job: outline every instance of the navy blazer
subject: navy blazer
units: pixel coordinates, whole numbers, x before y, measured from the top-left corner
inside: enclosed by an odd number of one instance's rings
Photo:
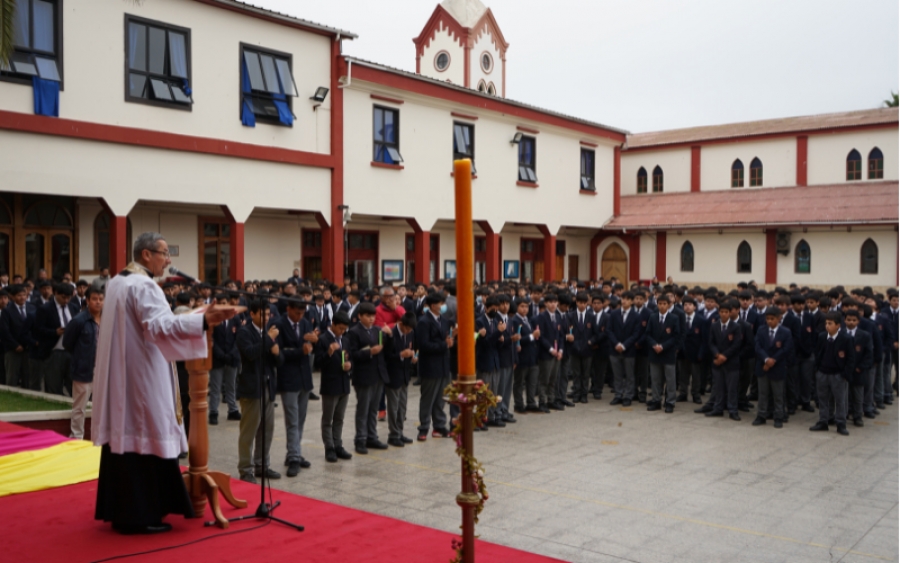
[[[595,331],[595,341],[592,347],[594,356],[601,356],[608,357],[610,348],[608,330],[608,324],[610,316],[608,311],[602,310],[599,312],[594,312]]]
[[[740,355],[740,359],[743,360],[753,359],[756,357],[755,344],[755,333],[754,326],[749,322],[742,322],[738,320],[742,329],[742,345]]]
[[[497,351],[498,351],[500,369],[513,368],[516,362],[516,347],[511,339],[514,333],[511,323],[511,318],[507,314],[506,327],[502,334],[502,338],[498,343]],[[498,313],[497,320],[497,325],[502,321],[502,317]]]
[[[845,330],[841,329],[835,336],[834,344],[831,349],[828,362],[838,368],[839,372],[846,381],[852,381],[855,362],[855,348],[853,340]],[[826,361],[826,354],[828,351],[827,343],[829,334],[824,332],[819,335],[815,358],[817,371],[823,371]]]
[[[25,303],[26,317],[23,319],[19,310],[12,300],[8,305],[0,316],[0,336],[4,349],[8,352],[14,351],[18,346],[22,346],[23,351],[27,351],[37,344],[32,334],[32,327],[34,323],[35,315],[35,307],[29,303]]]
[[[285,313],[275,322],[279,332],[277,339],[284,361],[277,373],[277,391],[282,392],[312,391],[313,387],[313,382],[308,352],[304,352],[305,335],[315,332],[312,324],[305,318],[301,318],[298,323],[300,332],[299,338],[290,319]],[[314,343],[309,344],[314,350]]]
[[[550,353],[555,349],[561,351],[565,348],[564,343],[563,324],[563,314],[557,310],[554,315],[555,320],[551,318],[550,312],[546,310],[538,316],[536,324],[540,331],[540,340],[538,344],[538,361],[553,359],[555,357]]]
[[[782,380],[786,378],[789,359],[792,355],[793,339],[789,329],[782,325],[776,329],[774,341],[770,343],[769,334],[770,328],[766,325],[760,327],[756,335],[755,344],[757,360],[755,369],[757,377],[769,377],[773,380]],[[769,371],[764,371],[764,361],[769,358],[773,358],[776,362]]]
[[[389,379],[385,359],[390,350],[392,339],[389,335],[382,332],[380,328],[373,325],[368,330],[361,323],[345,332],[345,338],[350,359],[353,366],[352,373],[352,381],[354,386],[370,386],[375,385],[379,382],[388,383]],[[383,347],[381,354],[371,355],[371,347],[379,345],[379,338]]]
[[[627,320],[623,323],[623,312],[621,308],[617,308],[609,313],[609,318],[606,331],[608,336],[609,341],[610,355],[616,354],[619,357],[635,357],[636,353],[635,344],[640,336],[640,321],[639,316],[632,308],[629,312]],[[621,343],[625,347],[624,352],[620,353],[616,350],[617,345]]]
[[[802,359],[806,359],[814,352],[817,341],[817,333],[816,328],[817,320],[814,315],[806,311],[802,311],[802,319],[795,316],[800,322],[800,333],[796,348],[797,355]]]
[[[868,318],[860,317],[860,322],[858,328],[870,334],[872,340],[873,350],[873,364],[882,362],[883,356],[883,327],[879,327],[877,323]]]
[[[858,325],[854,335],[854,352],[852,378],[850,384],[856,386],[864,386],[866,381],[868,372],[873,365],[873,344],[871,334],[863,330]]]
[[[648,352],[649,348],[645,342],[646,334],[649,328],[649,319],[650,321],[652,311],[647,307],[642,308],[638,313],[636,308],[632,307],[631,311],[636,312],[640,319],[639,335],[635,345],[636,355],[641,355],[646,356],[652,352]],[[654,352],[652,355],[656,355]]]
[[[278,356],[271,354],[271,347],[276,344],[265,331],[261,336],[259,329],[251,322],[242,327],[237,334],[236,345],[241,355],[242,369],[237,378],[237,398],[259,399],[261,394],[260,377],[268,387],[271,398],[276,392],[276,380],[275,369],[283,364],[284,357],[280,346]],[[261,342],[263,335],[265,339],[264,349],[261,349]]]
[[[498,351],[499,339],[502,334],[497,328],[496,317],[492,319],[485,315],[475,319],[475,331],[480,332],[483,328],[486,332],[484,336],[479,336],[476,341],[475,351],[476,369],[479,372],[491,372],[499,370],[499,355]]]
[[[86,383],[92,382],[99,331],[99,326],[94,321],[89,311],[84,311],[76,316],[66,327],[63,337],[63,347],[71,354],[70,375],[74,381]]]
[[[330,318],[326,310],[327,304],[323,305],[323,309],[321,315],[319,312],[317,306],[315,304],[307,306],[305,317],[310,321],[314,328],[318,328],[320,333],[325,331],[331,324]]]
[[[237,367],[240,363],[240,354],[236,346],[237,333],[241,326],[241,321],[235,317],[213,327],[212,339],[213,341],[213,369],[223,368],[227,366],[232,366]]]
[[[510,318],[510,330],[521,337],[517,344],[516,351],[517,349],[516,361],[517,367],[528,367],[535,366],[537,361],[537,343],[533,338],[534,327],[529,319],[516,315]]]
[[[694,313],[692,322],[682,340],[683,341],[682,350],[684,359],[693,363],[701,363],[707,356],[708,352],[709,324],[702,314]]]
[[[352,361],[346,353],[346,344],[345,339],[336,337],[329,329],[321,333],[315,347],[315,367],[321,371],[319,391],[322,395],[330,396],[349,395],[351,384]],[[342,365],[342,351],[344,352],[343,356],[346,360],[351,362],[351,371],[345,372]],[[336,342],[342,347],[329,356],[329,349],[331,344]]]
[[[404,336],[397,325],[392,328],[393,338],[393,344],[390,350],[386,356],[386,364],[389,377],[386,387],[397,389],[409,385],[412,368],[412,358],[401,358],[400,354],[403,350],[410,349],[415,350],[415,334],[413,330]]]
[[[789,363],[792,365],[795,363],[800,350],[798,350],[799,343],[801,339],[802,328],[800,319],[795,316],[792,311],[788,311],[782,318],[782,325],[789,329],[792,337],[792,346],[788,356]]]
[[[427,378],[444,378],[450,376],[449,351],[446,340],[451,333],[449,322],[442,317],[435,318],[430,311],[425,311],[419,320],[415,330],[416,346],[419,351],[419,376]]]
[[[733,369],[738,368],[744,333],[744,328],[739,322],[727,321],[727,328],[724,328],[724,323],[720,318],[710,324],[708,345],[711,359],[713,360],[720,354],[725,356],[728,360],[721,367],[728,369]]]
[[[568,348],[572,355],[578,357],[591,357],[594,352],[593,347],[597,340],[599,331],[593,311],[588,307],[584,313],[584,322],[579,324],[579,311],[576,309],[568,313],[568,324],[571,329],[571,333],[574,337],[574,341],[569,344]]]
[[[49,358],[54,347],[61,337],[56,331],[62,326],[55,299],[52,300],[39,306],[35,313],[35,318],[32,327],[32,335],[37,344],[31,351],[30,357],[39,360],[43,360]],[[70,323],[74,316],[71,309],[67,304],[66,309]]]
[[[667,312],[664,318],[664,322],[660,323],[659,314],[654,314],[649,317],[649,323],[644,337],[644,341],[648,351],[650,363],[675,365],[677,352],[681,341],[682,319],[676,314]],[[663,346],[662,352],[658,353],[652,348],[657,345]]]

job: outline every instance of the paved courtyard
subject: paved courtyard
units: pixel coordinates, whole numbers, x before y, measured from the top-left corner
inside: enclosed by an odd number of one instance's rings
[[[519,415],[517,423],[475,435],[476,456],[484,464],[490,496],[476,531],[482,539],[573,562],[748,562],[777,563],[897,561],[898,557],[898,402],[861,429],[850,426],[850,437],[807,431],[817,415],[799,412],[783,429],[750,426],[753,416],[742,412],[742,422],[693,414],[694,403],[677,403],[675,414],[649,413],[637,402],[630,409],[610,405],[608,396],[560,413]],[[275,488],[451,532],[459,531],[460,511],[454,500],[459,488],[459,462],[450,439],[432,439],[331,464],[325,461],[320,432],[321,402],[310,402],[302,449],[312,466],[295,477],[272,481]],[[218,426],[210,427],[210,467],[236,475],[238,422],[225,421],[224,404]],[[272,455],[273,467],[284,474],[285,435],[281,408],[277,409]],[[406,435],[416,437],[418,387],[411,386]],[[353,428],[344,425],[345,446],[352,451]],[[387,441],[387,422],[379,424],[379,436]],[[351,396],[348,415],[351,427],[355,398]]]

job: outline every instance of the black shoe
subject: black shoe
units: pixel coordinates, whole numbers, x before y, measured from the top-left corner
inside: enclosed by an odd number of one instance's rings
[[[774,427],[777,429],[782,428],[783,424],[782,420],[780,419],[775,419],[774,422]]]
[[[846,427],[846,424],[839,424],[841,423],[837,424],[837,432],[841,435],[846,436],[850,435]]]
[[[423,442],[427,440],[427,432],[419,432],[417,435],[417,441]]]
[[[310,468],[311,467],[311,463],[301,456],[299,463],[301,468],[306,469]]]
[[[405,445],[403,441],[398,438],[391,438],[388,440],[388,444],[392,446],[399,447],[404,447]]]
[[[516,423],[517,419],[513,416],[509,414],[508,414],[503,418],[503,422],[508,423]]]
[[[705,413],[706,418],[707,417],[723,417],[725,412],[721,411],[716,411],[712,410]]]
[[[729,418],[734,421],[739,421],[742,419],[741,418],[737,413],[733,413],[733,412],[729,414]]]
[[[568,392],[566,396],[571,399],[572,398],[574,398],[576,396],[574,392]]]
[[[801,406],[801,410],[805,412],[809,412],[812,413],[816,412],[815,408],[809,403],[805,403]]]
[[[758,395],[756,394],[752,394],[747,396],[748,401],[758,401]]]
[[[704,406],[698,409],[696,409],[692,412],[699,414],[702,414],[709,413],[713,410],[711,406],[704,405]]]
[[[873,413],[864,413],[864,417],[867,418],[873,419],[875,418],[875,414]]]
[[[550,410],[547,404],[543,403],[541,403],[539,407],[540,412],[543,413],[550,413]]]
[[[567,407],[575,407],[575,403],[571,401],[567,400],[562,400],[558,402]]]
[[[357,454],[364,455],[368,454],[368,450],[364,444],[356,444],[355,446],[355,450]]]
[[[593,393],[594,400],[601,400],[602,398],[602,394],[597,392]]]
[[[796,408],[792,407],[788,409],[788,415],[793,416],[791,415],[795,415],[797,411]]]
[[[378,440],[371,440],[366,442],[365,446],[368,448],[380,450],[387,450],[388,448],[387,444],[383,443]]]
[[[169,523],[160,522],[156,524],[144,526],[124,526],[118,527],[114,525],[113,528],[118,532],[124,535],[146,534],[156,534],[171,531],[172,527]]]
[[[610,403],[610,405],[614,405],[623,404],[623,400],[620,398],[614,398]]]
[[[749,407],[746,405],[740,405],[739,404],[738,409],[740,412],[750,412],[750,407]]]
[[[646,401],[646,397],[642,397],[638,396],[636,400],[640,403],[644,404],[648,401]],[[634,400],[633,398],[632,400]]]
[[[886,403],[876,403],[876,408],[881,410],[885,410],[886,407],[885,406]]]
[[[245,473],[240,476],[240,480],[252,484],[257,484],[258,482],[254,475],[250,473]]]
[[[313,392],[310,392],[309,395],[308,400],[316,401],[320,400],[320,397]]]
[[[536,413],[543,412],[540,406],[538,405],[528,405],[525,409],[526,412]]]
[[[288,469],[286,473],[287,477],[294,477],[298,475],[300,471],[300,463],[295,461],[290,463]]]
[[[696,404],[701,404],[702,406],[702,400],[701,396],[698,395],[693,397],[693,402]]]
[[[418,379],[416,379],[413,383],[414,386],[419,386],[421,385],[421,381]]]
[[[400,440],[405,444],[410,444],[414,442],[415,441],[405,436],[401,435]]]
[[[267,479],[275,480],[281,478],[281,474],[274,470],[270,468],[268,468],[265,475]],[[256,468],[254,471],[254,477],[262,477],[263,473],[261,468]]]
[[[864,426],[864,422],[860,419],[856,419],[855,421],[854,419],[854,426],[858,427],[862,427]]]
[[[499,420],[494,419],[496,420],[490,420],[487,422],[487,426],[498,427],[505,427],[506,425],[507,424],[503,421]]]
[[[230,411],[227,416],[227,420],[232,421],[240,421],[241,419],[241,413],[238,411]]]
[[[444,428],[434,428],[432,432],[432,437],[435,438],[447,438],[449,434],[448,430]]]
[[[665,407],[665,413],[673,413],[674,409],[674,406],[670,404],[667,404]]]
[[[218,425],[218,413],[210,413],[208,417],[208,424],[211,425]]]
[[[885,405],[889,405],[889,406],[893,405],[893,400],[891,399],[885,399],[884,402]]]
[[[348,460],[352,459],[352,455],[347,450],[342,447],[334,449],[338,458],[342,460]]]
[[[587,404],[588,403],[588,399],[586,395],[582,395],[579,400],[579,402],[583,404]]]
[[[831,425],[837,425],[836,420],[835,418],[831,418],[828,420],[828,424]]]
[[[514,407],[514,412],[518,414],[523,414],[527,412],[528,412],[526,408],[520,407]]]
[[[820,421],[808,429],[811,431],[828,431],[829,427],[827,423]]]
[[[632,404],[632,400],[630,399],[626,399],[622,401],[622,406],[625,407],[630,407]]]
[[[339,460],[334,449],[330,449],[326,449],[325,456],[326,461],[330,463],[335,463]]]
[[[565,408],[561,403],[557,402],[547,403],[547,407],[554,410],[561,411],[565,410]]]
[[[650,402],[647,407],[647,411],[651,412],[653,411],[660,410],[660,405],[654,402]]]
[[[677,396],[676,401],[677,402],[687,402],[687,395],[685,394],[681,394]]]
[[[757,426],[763,425],[767,424],[765,418],[757,416],[757,418],[752,422],[752,426]]]

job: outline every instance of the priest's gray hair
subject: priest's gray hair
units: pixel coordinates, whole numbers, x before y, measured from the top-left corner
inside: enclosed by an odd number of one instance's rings
[[[133,247],[133,259],[136,261],[140,261],[143,250],[157,251],[159,244],[159,242],[165,240],[161,234],[156,232],[145,232],[138,236],[135,241]]]

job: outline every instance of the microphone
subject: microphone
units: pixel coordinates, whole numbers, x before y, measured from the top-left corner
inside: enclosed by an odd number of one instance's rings
[[[169,268],[168,272],[174,276],[182,277],[188,281],[193,283],[198,281],[197,279],[183,272],[173,266]]]

